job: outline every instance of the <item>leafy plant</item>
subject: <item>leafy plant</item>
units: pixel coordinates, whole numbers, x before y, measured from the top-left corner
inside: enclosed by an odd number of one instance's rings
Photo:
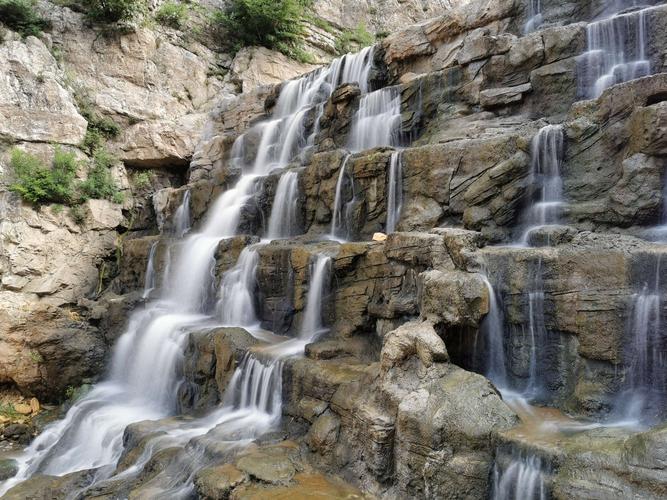
[[[145,0],[89,0],[87,14],[90,19],[96,22],[114,23],[130,21],[142,14],[146,9],[146,5]]]
[[[49,202],[70,204],[74,196],[74,188],[73,184],[76,174],[78,163],[74,154],[56,148],[51,169],[45,166],[40,159],[19,149],[13,149],[10,162],[17,178],[14,183],[10,185],[10,190],[18,194],[25,200],[35,204]]]
[[[218,11],[214,16],[214,23],[221,28],[226,35],[233,40],[231,50],[237,50],[242,47],[259,45],[278,50],[289,56],[294,56],[301,46],[304,34],[304,20],[307,7],[311,5],[311,0],[231,0],[225,9]]]
[[[24,36],[37,36],[45,29],[50,28],[50,22],[39,15],[35,10],[36,4],[36,0],[0,0],[0,22]]]
[[[143,189],[148,188],[151,184],[151,174],[146,171],[136,173],[133,177],[134,185],[137,189]]]
[[[185,22],[188,16],[187,6],[184,4],[169,0],[161,6],[160,6],[155,15],[156,20],[161,24],[177,29],[181,28]]]

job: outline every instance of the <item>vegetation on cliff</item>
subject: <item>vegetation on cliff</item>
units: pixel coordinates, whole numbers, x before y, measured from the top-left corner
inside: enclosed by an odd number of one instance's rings
[[[312,2],[311,0],[232,0],[225,9],[219,11],[214,14],[214,23],[218,23],[222,33],[230,39],[226,42],[231,50],[236,51],[243,47],[258,45],[278,50],[288,56],[303,60],[307,58],[302,46],[303,40],[305,35],[304,22],[306,11]]]
[[[49,26],[49,21],[41,17],[35,10],[36,0],[0,0],[0,21],[23,36],[36,36]]]

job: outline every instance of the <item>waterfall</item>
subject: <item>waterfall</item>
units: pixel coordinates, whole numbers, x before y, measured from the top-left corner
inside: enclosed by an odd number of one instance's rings
[[[280,178],[274,199],[268,226],[267,238],[272,240],[291,237],[297,234],[298,183],[298,176],[297,172],[291,171],[286,171]]]
[[[310,273],[310,283],[306,301],[306,308],[303,319],[299,338],[311,341],[324,330],[322,315],[323,301],[325,289],[330,277],[330,272],[331,258],[323,254],[318,254],[311,266]]]
[[[541,4],[541,0],[529,0],[530,3],[529,18],[524,27],[524,34],[528,34],[536,30],[542,25],[543,21],[542,11]]]
[[[222,280],[217,308],[222,324],[229,326],[241,326],[251,328],[257,327],[258,321],[255,308],[256,274],[259,263],[259,255],[255,247],[246,247],[242,252],[236,265],[225,273]]]
[[[537,228],[552,224],[557,224],[563,203],[563,183],[561,175],[561,167],[564,155],[564,136],[562,126],[558,125],[548,125],[540,129],[531,144],[531,170],[530,183],[536,194],[528,207],[524,216],[526,229],[522,238],[523,245],[527,244],[531,232]]]
[[[357,152],[381,146],[398,146],[401,120],[401,96],[398,88],[394,87],[385,88],[363,95],[360,101],[359,108],[353,118],[348,148],[352,151]]]
[[[607,88],[615,84],[650,75],[652,71],[651,64],[647,52],[647,34],[648,30],[647,13],[654,7],[647,7],[639,10],[617,14],[607,18],[590,23],[587,27],[587,51],[578,58],[578,82],[579,94],[585,98],[596,98]]]
[[[524,392],[525,397],[529,399],[534,399],[542,394],[544,386],[544,367],[540,365],[540,359],[546,345],[547,337],[548,333],[544,323],[544,293],[541,286],[536,286],[535,290],[528,293],[528,333],[530,350],[529,354],[528,377],[526,388]]]
[[[663,243],[667,243],[667,172],[664,176],[662,198],[662,210],[660,223],[647,231],[646,235],[647,239]]]
[[[501,391],[508,386],[507,375],[505,365],[504,330],[504,322],[501,308],[495,291],[492,285],[485,275],[484,280],[489,296],[489,312],[481,325],[481,330],[485,338],[487,355],[484,373]]]
[[[349,230],[348,226],[349,220],[349,209],[355,198],[354,187],[354,180],[351,175],[347,173],[346,168],[351,155],[347,155],[344,159],[341,166],[336,186],[334,204],[334,211],[332,219],[331,230],[330,234],[332,239],[344,241],[349,237]],[[350,194],[351,190],[351,198],[346,198],[346,194]]]
[[[625,349],[625,361],[626,371],[625,388],[619,396],[617,407],[621,409],[620,413],[625,420],[642,423],[653,423],[663,418],[667,404],[667,331],[662,321],[663,305],[661,286],[661,256],[658,254],[652,283],[646,283],[641,292],[634,296]]]
[[[177,238],[181,238],[190,231],[191,227],[190,200],[191,196],[189,188],[184,194],[182,201],[175,213],[174,218],[174,233]]]
[[[547,490],[545,468],[542,460],[536,455],[528,451],[514,449],[509,453],[501,446],[498,450],[492,474],[492,487],[491,496],[492,500],[513,500],[517,499],[546,500],[550,497]]]
[[[232,148],[231,162],[243,172],[236,184],[218,197],[209,209],[199,231],[190,232],[190,193],[186,190],[180,207],[174,214],[173,226],[177,237],[166,249],[167,263],[154,300],[132,314],[127,328],[114,347],[109,375],[72,406],[63,419],[49,425],[17,459],[19,469],[16,476],[0,485],[0,495],[16,484],[37,474],[63,475],[86,469],[98,469],[93,481],[96,485],[113,477],[115,467],[123,452],[123,434],[128,425],[145,420],[159,421],[176,413],[185,347],[190,333],[216,324],[215,289],[215,255],[221,240],[237,234],[244,209],[252,197],[258,194],[260,177],[291,160],[304,145],[305,127],[309,114],[323,109],[322,105],[339,83],[355,82],[366,92],[373,59],[373,49],[367,49],[358,54],[350,54],[315,72],[284,84],[271,119],[255,125],[247,134],[259,134],[259,148],[252,162],[245,162],[251,156],[245,134],[238,137]],[[182,447],[185,457],[176,471],[166,468],[163,491],[168,498],[186,498],[192,491],[192,475],[205,452],[193,454],[188,444],[200,443],[210,433],[218,433],[227,447],[240,446],[270,429],[280,415],[280,358],[303,352],[304,344],[321,330],[321,316],[307,312],[306,326],[313,331],[303,333],[299,342],[287,341],[289,348],[278,345],[266,352],[269,360],[247,357],[234,375],[229,392],[241,394],[241,400],[224,405],[207,416],[177,424],[165,436],[155,438],[126,474],[138,474],[154,452],[162,447]],[[244,327],[253,320],[254,271],[257,257],[256,250],[248,249],[242,253],[237,266],[225,275],[220,293],[221,313],[226,323]],[[318,263],[313,274],[311,308],[321,307],[323,283],[327,274]]]
[[[155,264],[154,260],[159,243],[159,241],[155,241],[150,248],[148,260],[145,275],[144,285],[144,289],[142,297],[147,299],[151,292],[155,289],[157,280],[156,279]]]
[[[387,213],[386,232],[387,234],[395,232],[398,223],[400,219],[403,201],[403,174],[402,151],[397,151],[391,154],[389,171],[387,205]]]

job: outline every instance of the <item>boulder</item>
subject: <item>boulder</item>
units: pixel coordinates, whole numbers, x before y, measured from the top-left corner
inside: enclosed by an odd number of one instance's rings
[[[422,317],[435,324],[440,324],[446,327],[477,327],[482,319],[489,311],[489,303],[488,290],[484,279],[481,275],[457,271],[444,272],[435,270],[422,273],[419,277],[420,287],[420,312]]]

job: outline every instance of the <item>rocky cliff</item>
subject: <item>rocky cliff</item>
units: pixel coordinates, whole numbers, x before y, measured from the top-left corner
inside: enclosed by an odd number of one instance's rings
[[[666,5],[631,7],[601,0],[533,3],[516,0],[472,0],[468,2],[315,2],[314,11],[340,31],[361,21],[386,34],[375,46],[319,69],[300,66],[264,49],[241,50],[234,60],[176,32],[145,27],[111,38],[100,38],[71,10],[53,7],[53,30],[42,39],[11,36],[2,44],[9,75],[24,86],[8,85],[6,141],[45,155],[56,144],[76,148],[87,130],[75,96],[79,84],[93,97],[96,110],[120,124],[124,132],[109,144],[120,160],[116,174],[127,196],[123,204],[89,199],[82,223],[46,207],[32,208],[5,193],[2,226],[2,381],[27,395],[47,398],[99,376],[128,317],[133,319],[115,353],[111,382],[128,381],[151,392],[170,392],[168,411],[133,420],[115,430],[114,461],[76,468],[33,452],[42,465],[6,494],[8,499],[82,490],[89,497],[154,498],[160,491],[210,498],[278,497],[315,491],[335,497],[506,498],[524,490],[527,498],[661,498],[666,494],[665,437],[667,370],[665,247],[667,146]],[[308,34],[314,55],[325,58],[330,45],[315,24]],[[87,403],[110,404],[99,387],[66,418],[75,419]],[[50,431],[64,448],[84,439],[56,426]],[[137,172],[151,172],[150,186],[137,183]],[[136,339],[136,353],[118,357]],[[171,365],[147,363],[151,357],[170,360]]]

